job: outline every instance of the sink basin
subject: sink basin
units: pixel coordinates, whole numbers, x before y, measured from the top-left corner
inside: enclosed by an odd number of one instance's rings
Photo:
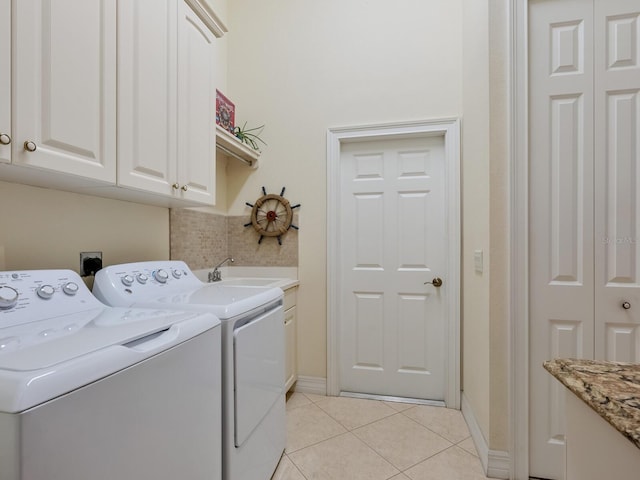
[[[283,279],[275,278],[232,278],[228,279],[224,279],[218,283],[222,285],[233,286],[268,286],[273,285],[280,282]]]

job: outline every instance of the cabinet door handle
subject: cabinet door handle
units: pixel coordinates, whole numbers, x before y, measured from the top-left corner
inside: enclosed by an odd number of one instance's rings
[[[32,152],[36,151],[37,147],[36,143],[28,140],[24,142],[24,149],[30,152]]]
[[[186,185],[184,185],[180,188],[185,192],[188,190],[188,186]]]
[[[0,133],[0,144],[5,145],[9,145],[11,142],[11,137],[7,134],[2,133],[1,135]]]
[[[632,307],[631,306],[630,302],[626,301],[625,300],[622,304],[622,308],[626,310],[628,310]]]
[[[180,186],[177,182],[173,184],[172,187],[174,190],[178,190],[180,187]]]

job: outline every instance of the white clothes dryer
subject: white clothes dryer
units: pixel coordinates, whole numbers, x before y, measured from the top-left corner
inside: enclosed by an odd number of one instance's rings
[[[214,313],[222,322],[223,443],[223,480],[270,480],[285,448],[286,434],[285,403],[285,347],[283,293],[280,288],[229,286],[201,282],[183,261],[156,261],[109,266],[97,272],[92,293],[107,305],[170,308]]]
[[[114,308],[105,306],[93,297],[81,278],[71,270],[33,270],[0,273],[0,480],[129,480],[221,479],[221,416],[220,321],[212,314],[161,309]]]

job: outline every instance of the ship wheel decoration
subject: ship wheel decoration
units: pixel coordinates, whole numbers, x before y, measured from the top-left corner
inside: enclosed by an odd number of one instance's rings
[[[254,205],[246,201],[246,205],[252,208],[251,217],[251,222],[244,225],[245,227],[252,226],[260,235],[258,242],[259,245],[265,237],[276,237],[279,245],[283,245],[281,237],[291,228],[298,230],[298,226],[292,224],[293,216],[293,210],[300,207],[300,204],[293,205],[284,197],[285,187],[282,188],[280,195],[274,194],[267,194],[265,187],[262,187],[263,196],[257,199]]]

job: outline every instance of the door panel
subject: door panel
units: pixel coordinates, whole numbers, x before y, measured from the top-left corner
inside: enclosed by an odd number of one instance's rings
[[[599,134],[595,136],[596,178],[602,179],[595,184],[596,230],[595,237],[599,246],[596,250],[596,333],[595,357],[601,359],[631,362],[640,362],[640,232],[639,196],[640,192],[640,135],[640,6],[637,1],[627,0],[596,1],[595,8],[597,21],[595,35],[600,41],[596,42],[595,57],[596,112],[595,127]],[[627,310],[622,307],[623,302],[629,302],[631,308]]]
[[[530,257],[529,261],[530,275],[530,389],[530,476],[559,479],[564,476],[564,388],[542,368],[543,361],[558,357],[593,358],[593,306],[593,58],[593,7],[583,0],[565,0],[558,2],[534,1],[529,2],[530,86]]]
[[[340,331],[341,391],[440,400],[444,400],[447,313],[446,309],[447,281],[446,260],[448,255],[446,242],[444,140],[442,136],[396,140],[374,140],[361,143],[344,144],[341,148],[341,223],[340,227],[341,283],[344,287],[340,300],[341,324]],[[437,276],[445,280],[441,288],[423,284]]]
[[[13,3],[15,10],[15,105],[13,162],[20,165],[27,165],[115,183],[116,111],[116,0],[90,1],[62,1],[26,0]],[[22,147],[27,140],[36,144],[37,150],[30,153]]]
[[[235,446],[239,447],[245,442],[277,401],[284,402],[285,368],[285,348],[284,309],[280,306],[235,329],[233,333],[233,356],[234,406]]]

